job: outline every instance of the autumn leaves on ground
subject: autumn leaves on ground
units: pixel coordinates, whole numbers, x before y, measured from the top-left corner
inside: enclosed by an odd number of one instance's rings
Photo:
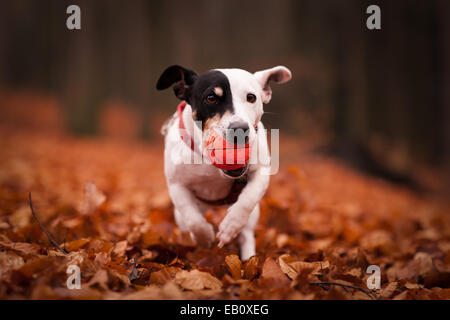
[[[239,261],[236,242],[221,248],[201,249],[194,246],[189,236],[180,232],[175,225],[162,169],[162,144],[132,142],[106,138],[76,138],[55,130],[18,129],[3,123],[0,132],[0,299],[319,299],[450,299],[450,219],[448,208],[438,201],[363,175],[332,160],[309,155],[292,158],[295,142],[281,142],[281,156],[290,154],[277,175],[273,176],[269,189],[261,203],[261,217],[256,230],[256,256],[247,261]],[[378,265],[381,270],[381,290],[368,290],[366,282],[369,275],[366,270],[369,265]],[[69,290],[66,285],[68,265],[78,265],[81,271],[81,289]],[[54,247],[31,214],[28,199],[31,191],[36,216],[67,254]],[[207,212],[207,219],[217,227],[224,215],[224,209]]]

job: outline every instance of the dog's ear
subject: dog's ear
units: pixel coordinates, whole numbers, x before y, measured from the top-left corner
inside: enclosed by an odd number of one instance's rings
[[[167,88],[173,85],[173,89],[177,97],[182,100],[187,100],[186,91],[193,83],[197,80],[198,76],[194,71],[187,69],[178,65],[172,65],[163,72],[159,78],[156,86],[157,90],[162,90]]]
[[[254,73],[254,75],[257,79],[261,85],[263,90],[263,103],[269,103],[271,99],[272,91],[270,85],[270,81],[281,84],[286,82],[290,80],[292,76],[291,75],[291,71],[287,68],[283,66],[278,66],[272,68],[260,71]]]

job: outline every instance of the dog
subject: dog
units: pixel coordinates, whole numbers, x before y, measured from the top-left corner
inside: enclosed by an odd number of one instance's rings
[[[163,126],[161,131],[165,138],[164,161],[164,170],[170,197],[173,203],[175,220],[180,230],[189,232],[198,246],[210,247],[216,239],[214,228],[204,217],[204,213],[210,206],[227,205],[227,213],[218,228],[217,239],[220,248],[239,236],[240,257],[244,261],[255,255],[255,246],[254,229],[259,218],[260,208],[259,204],[269,184],[269,174],[264,174],[262,168],[271,164],[266,131],[261,120],[263,113],[263,105],[270,102],[272,94],[270,82],[281,84],[291,80],[291,71],[282,65],[253,73],[240,69],[214,69],[201,74],[178,65],[171,65],[160,75],[156,87],[158,91],[172,87],[177,98],[185,102],[179,105],[178,110]],[[205,161],[197,161],[192,165],[192,156],[202,159],[207,158],[205,143],[211,130],[225,137],[231,129],[244,133],[244,141],[253,145],[250,156],[250,161],[232,170],[215,166]]]

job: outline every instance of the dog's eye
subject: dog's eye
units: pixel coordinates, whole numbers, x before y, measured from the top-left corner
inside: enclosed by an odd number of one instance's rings
[[[206,103],[211,104],[215,104],[217,101],[217,97],[213,94],[209,94],[205,99]]]
[[[248,95],[247,93],[247,101],[251,103],[254,103],[256,100],[256,96],[253,94],[249,93]]]

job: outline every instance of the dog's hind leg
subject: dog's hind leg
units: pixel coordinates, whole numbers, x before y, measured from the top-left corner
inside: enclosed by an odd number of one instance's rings
[[[240,251],[241,260],[244,261],[255,255],[255,242],[254,229],[258,221],[260,212],[259,204],[257,204],[251,213],[248,220],[247,224],[244,228],[240,233],[239,237]]]

